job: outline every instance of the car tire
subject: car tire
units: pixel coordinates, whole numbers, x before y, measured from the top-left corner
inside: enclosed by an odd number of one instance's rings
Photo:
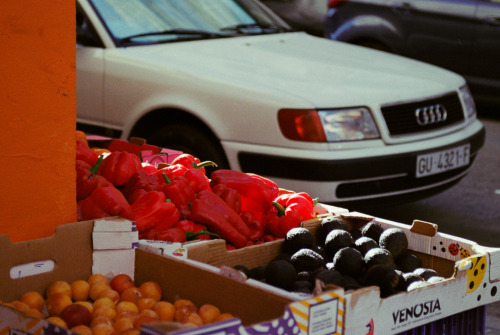
[[[154,144],[161,147],[181,151],[192,155],[198,158],[202,161],[214,161],[217,165],[217,169],[225,169],[229,168],[226,157],[218,140],[214,135],[210,134],[199,127],[192,125],[181,123],[177,123],[164,126],[155,131],[146,139],[148,143]],[[214,169],[209,168],[207,172]]]

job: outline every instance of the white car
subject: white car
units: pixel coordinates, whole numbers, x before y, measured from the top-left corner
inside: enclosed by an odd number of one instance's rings
[[[355,203],[374,204],[384,200],[410,200],[446,189],[466,175],[484,142],[484,127],[476,118],[475,104],[463,77],[440,68],[381,52],[292,31],[283,21],[256,0],[77,0],[77,128],[88,132],[119,138],[142,137],[149,143],[190,153],[204,160],[212,160],[224,168],[256,173],[271,179],[283,188],[307,192],[321,202],[351,207]]]

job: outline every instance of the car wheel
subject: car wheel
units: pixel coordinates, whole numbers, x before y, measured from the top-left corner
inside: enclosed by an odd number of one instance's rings
[[[229,168],[226,157],[218,140],[211,134],[195,126],[187,124],[170,124],[161,128],[154,132],[145,140],[149,143],[169,149],[178,150],[190,154],[198,158],[202,161],[214,161],[217,165],[217,169]],[[208,169],[209,171],[214,169]]]

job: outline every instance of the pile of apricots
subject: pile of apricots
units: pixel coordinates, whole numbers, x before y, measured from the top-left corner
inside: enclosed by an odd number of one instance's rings
[[[163,321],[172,322],[177,322],[186,326],[197,327],[233,318],[231,313],[222,313],[215,305],[205,304],[198,307],[188,299],[179,298],[172,302],[162,300],[162,289],[156,281],[147,281],[137,286],[128,274],[119,274],[109,279],[104,274],[93,274],[86,280],[77,280],[70,283],[62,280],[56,281],[49,285],[43,295],[35,291],[29,291],[17,300],[2,303],[14,308],[28,315],[45,319],[54,324],[65,328],[82,335],[138,335],[142,325],[155,323]]]

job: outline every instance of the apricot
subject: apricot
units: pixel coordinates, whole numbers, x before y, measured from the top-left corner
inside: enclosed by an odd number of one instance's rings
[[[94,311],[94,309],[92,303],[89,301],[76,301],[73,303],[79,304],[85,307],[89,310],[92,315]]]
[[[140,330],[135,328],[131,328],[133,329],[128,329],[123,331],[117,334],[120,335],[138,335],[140,334]]]
[[[102,323],[104,324],[98,324],[93,327],[91,327],[92,333],[94,335],[110,335],[114,334],[115,331],[112,325]]]
[[[198,313],[201,318],[202,319],[204,324],[208,324],[213,323],[216,319],[216,318],[220,316],[221,312],[220,312],[219,308],[214,305],[210,304],[205,304],[199,307]]]
[[[141,316],[145,315],[157,318],[159,321],[159,316],[154,310],[150,309],[145,309],[141,311],[140,311],[138,316]]]
[[[106,297],[111,299],[115,304],[119,302],[120,300],[120,295],[116,290],[110,289],[106,289],[108,290],[104,290],[99,296],[99,298],[103,298]]]
[[[62,293],[68,295],[71,299],[72,297],[72,292],[71,285],[66,281],[62,280],[58,280],[50,284],[47,288],[45,294],[46,298],[47,298],[51,295],[57,293]]]
[[[90,328],[92,329],[96,326],[102,324],[112,326],[112,320],[105,316],[101,315],[99,316],[94,316],[90,324]]]
[[[46,321],[58,326],[62,327],[67,329],[68,328],[66,323],[64,320],[57,316],[48,316],[50,317],[46,318]]]
[[[63,309],[72,304],[72,302],[71,297],[64,293],[53,293],[47,298],[46,303],[46,308],[49,315],[50,316],[57,316],[61,313]]]
[[[116,291],[120,294],[126,289],[130,287],[134,287],[135,285],[132,279],[129,275],[125,274],[120,274],[116,275],[111,279],[110,284],[111,288]]]
[[[25,313],[31,309],[31,307],[27,304],[19,300],[14,300],[10,302],[10,305],[14,307],[15,309],[24,313]]]
[[[89,295],[90,299],[94,301],[98,299],[100,295],[101,294],[106,290],[111,289],[110,285],[106,282],[98,282],[90,286],[89,293]]]
[[[33,308],[32,308],[26,312],[25,313],[30,316],[43,319],[44,317],[43,313],[37,309]]]
[[[135,287],[129,287],[122,292],[120,298],[121,301],[127,301],[136,304],[138,300],[142,298],[143,296],[142,292],[139,288]]]
[[[113,327],[115,331],[115,332],[119,333],[126,330],[135,328],[134,327],[134,320],[133,320],[129,318],[123,318],[119,319],[113,323]]]
[[[159,319],[151,316],[145,315],[141,316],[138,316],[134,323],[134,328],[138,329],[140,330],[142,325],[146,325],[151,324],[158,322],[159,322]]]
[[[74,301],[84,301],[88,300],[89,297],[90,285],[87,281],[83,280],[75,280],[70,284],[72,291],[72,297]]]
[[[115,317],[117,313],[115,309],[109,306],[103,305],[104,306],[100,306],[95,309],[94,310],[93,317],[95,318],[101,316],[103,316],[109,319],[109,320],[113,320]]]
[[[90,276],[87,281],[89,284],[91,286],[99,282],[102,282],[109,283],[109,281],[107,277],[102,274],[97,273]]]
[[[185,305],[192,305],[196,307],[196,306],[191,300],[185,299],[176,299],[174,303],[174,306],[177,310],[180,306]]]
[[[89,326],[79,325],[69,329],[73,332],[80,335],[92,335],[92,331]]]
[[[116,321],[123,318],[127,318],[131,320],[132,320],[133,323],[138,316],[138,312],[126,310],[118,312],[117,313],[114,319],[112,320]]]
[[[201,326],[204,324],[203,321],[199,315],[200,314],[198,314],[194,312],[186,316],[182,321],[183,324],[191,324],[197,327]]]
[[[176,310],[173,304],[169,302],[165,301],[160,301],[156,303],[155,304],[153,309],[158,315],[161,321],[173,321],[175,316],[175,312]]]
[[[160,286],[157,282],[151,281],[146,281],[139,286],[139,288],[141,292],[144,297],[148,297],[153,299],[156,301],[160,301],[160,300],[162,296],[162,290]]]
[[[230,319],[234,318],[234,316],[230,313],[222,313],[213,321],[215,322],[219,322]]]
[[[108,297],[100,297],[94,301],[92,305],[93,305],[94,310],[102,306],[107,306],[113,308],[111,309],[115,309],[115,302]]]
[[[134,312],[138,314],[139,312],[139,310],[136,304],[132,302],[128,301],[120,301],[115,307],[116,312],[119,313],[123,311],[130,311]]]
[[[20,301],[25,303],[31,308],[37,309],[41,312],[43,309],[45,303],[44,300],[43,296],[39,293],[35,291],[29,291],[24,294],[20,299]]]
[[[87,308],[80,304],[73,303],[63,309],[59,316],[60,318],[64,320],[69,328],[72,328],[77,326],[82,325],[88,326],[92,320],[92,316],[90,312]]]
[[[175,321],[179,322],[183,322],[184,318],[193,313],[197,313],[196,307],[194,305],[186,304],[185,304],[176,309],[175,315],[174,317]]]
[[[139,312],[146,309],[153,309],[155,304],[158,302],[155,299],[147,297],[143,297],[138,300],[136,304],[139,310]]]

